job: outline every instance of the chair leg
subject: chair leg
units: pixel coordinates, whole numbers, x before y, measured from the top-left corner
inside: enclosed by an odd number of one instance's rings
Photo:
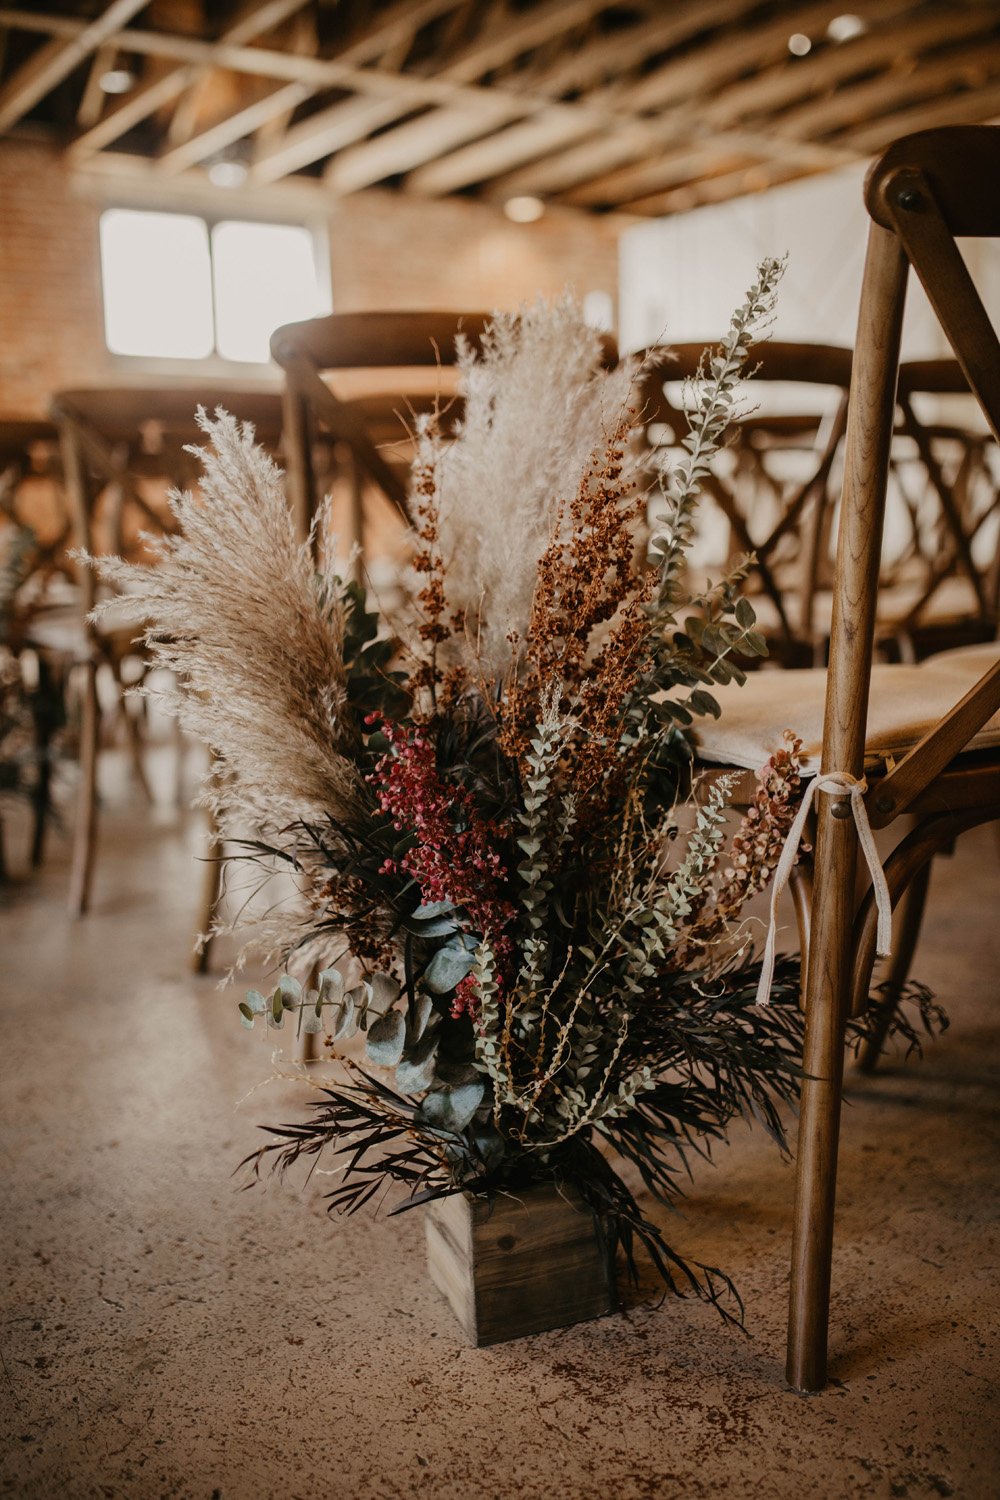
[[[138,719],[130,710],[126,686],[123,678],[120,660],[113,660],[111,664],[118,696],[117,707],[123,723],[126,743],[134,774],[146,801],[151,807],[156,801],[149,781],[144,758],[144,747],[141,729]]]
[[[854,876],[856,845],[853,825],[831,815],[826,806],[818,819],[806,989],[806,1013],[797,1158],[786,1377],[795,1390],[820,1391],[826,1382],[827,1347],[837,1165],[844,1061],[844,1046],[850,993]]]
[[[909,974],[923,919],[933,860],[929,859],[915,874],[901,902],[893,953],[886,976],[884,995],[871,1019],[868,1036],[859,1054],[858,1067],[863,1073],[872,1074],[876,1070],[896,1005]]]
[[[222,857],[224,848],[213,817],[210,821],[210,835],[204,870],[201,902],[195,936],[203,939],[194,949],[191,962],[193,971],[200,974],[208,973],[214,939],[213,929],[217,916],[222,887]]]
[[[100,718],[97,690],[97,670],[95,661],[91,660],[84,664],[84,683],[81,710],[80,755],[80,773],[76,807],[74,837],[68,905],[71,916],[82,916],[89,907],[97,838],[97,771]]]
[[[52,736],[51,705],[54,677],[51,667],[40,653],[38,685],[33,707],[33,737],[36,760],[36,777],[32,795],[33,826],[32,830],[31,861],[32,868],[39,868],[43,862],[46,829],[51,806],[51,740]]]
[[[796,1176],[796,1197],[787,1368],[788,1381],[796,1390],[817,1391],[825,1386],[837,1163],[843,1075],[846,1002],[845,985],[837,995],[830,990],[811,995],[808,1006]]]

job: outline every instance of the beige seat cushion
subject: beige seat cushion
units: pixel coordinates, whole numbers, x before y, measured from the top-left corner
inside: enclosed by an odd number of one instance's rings
[[[792,729],[803,741],[803,770],[814,775],[820,766],[826,680],[825,670],[800,670],[765,670],[751,674],[743,687],[733,684],[711,690],[722,711],[719,720],[700,720],[695,731],[700,755],[707,762],[756,770],[783,744],[783,730]],[[959,648],[938,654],[917,665],[877,665],[873,667],[865,758],[871,764],[909,749],[968,692],[987,669],[1000,658],[1000,642]],[[969,749],[1000,748],[1000,713],[996,714],[970,744]]]

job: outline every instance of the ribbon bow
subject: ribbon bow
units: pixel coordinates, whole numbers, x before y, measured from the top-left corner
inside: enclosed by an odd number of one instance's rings
[[[787,886],[803,835],[808,814],[818,791],[848,795],[861,849],[864,854],[871,877],[878,916],[876,950],[879,958],[890,956],[892,937],[892,911],[890,895],[863,799],[868,786],[865,777],[858,779],[845,772],[828,772],[811,779],[788,833],[775,871],[772,889],[769,924],[755,1004],[763,1006],[769,1003],[774,971],[778,905],[781,894]]]

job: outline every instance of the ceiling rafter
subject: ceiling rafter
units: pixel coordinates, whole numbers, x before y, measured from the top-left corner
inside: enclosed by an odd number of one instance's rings
[[[843,10],[843,0],[816,0],[810,4],[796,6],[793,11],[762,21],[749,17],[745,25],[728,27],[715,39],[687,54],[656,67],[629,90],[632,107],[639,113],[687,98],[697,98],[702,91],[717,87],[743,72],[753,64],[759,65],[771,58],[788,58],[789,27],[808,36],[824,29]],[[908,0],[852,0],[851,10],[863,21],[876,21],[904,8]]]
[[[288,114],[318,92],[318,86],[297,80],[276,87],[244,108],[236,111],[161,156],[157,166],[166,173],[177,173],[232,145],[279,116]],[[409,43],[417,30],[456,7],[460,0],[402,0],[371,23],[341,51],[339,61],[359,65],[384,58],[393,48]],[[259,143],[258,156],[267,161],[272,151],[277,152],[281,143],[277,138]],[[297,166],[308,164],[308,155],[292,150],[289,157]],[[371,110],[359,108],[358,125],[364,135],[363,122],[371,117]],[[265,166],[259,175],[265,181],[267,170]],[[338,141],[342,137],[335,131],[332,137]]]
[[[155,77],[126,97],[121,104],[76,138],[69,147],[71,155],[77,159],[111,144],[163,106],[177,98],[196,82],[212,64],[211,43],[201,65],[186,63]],[[255,5],[251,2],[224,34],[223,41],[237,48],[272,29],[302,6],[306,0],[268,0],[265,4]],[[121,46],[137,51],[130,33],[120,33],[118,39]]]
[[[937,10],[909,21],[903,38],[894,22],[899,12],[886,15],[873,30],[803,58],[789,58],[778,66],[729,87],[715,99],[707,102],[702,112],[704,118],[715,124],[728,124],[752,115],[779,109],[832,88],[868,69],[886,67],[904,52],[917,56],[943,43],[963,40],[971,35],[985,33],[996,24],[996,16],[989,8],[976,4],[965,10]]]
[[[330,188],[341,195],[355,191],[393,175],[409,172],[429,161],[522,116],[534,106],[520,107],[512,100],[496,101],[486,95],[476,109],[446,106],[427,116],[398,127],[375,140],[341,152],[328,168],[325,177]],[[517,18],[509,16],[472,42],[439,70],[438,76],[457,82],[471,83],[498,66],[592,18],[605,0],[551,0],[546,4]]]
[[[76,97],[78,136],[66,144],[73,163],[133,174],[147,192],[209,193],[212,160],[233,151],[251,167],[247,191],[285,178],[289,190],[341,196],[382,182],[400,183],[412,195],[472,194],[491,201],[530,192],[575,209],[668,213],[857,160],[905,130],[937,122],[995,118],[1000,111],[1000,0],[850,0],[863,25],[858,34],[839,43],[826,29],[846,0],[455,0],[399,0],[371,5],[358,0],[247,0],[219,39],[176,32],[170,8],[155,11],[157,29],[135,23],[141,0],[60,0],[58,14],[0,6],[0,34],[13,36],[6,67],[0,59],[0,102],[13,126],[65,131]],[[99,81],[118,56],[144,59],[142,81],[120,100],[106,101]],[[789,54],[793,28],[812,42],[807,56]],[[114,144],[148,119],[126,151]],[[32,51],[23,32],[40,36]]]
[[[690,132],[685,136],[675,124],[672,144],[676,149],[670,152],[664,139],[660,151],[649,159],[593,179],[562,196],[562,201],[578,207],[589,207],[610,203],[626,203],[663,191],[696,175],[698,157],[733,155],[800,168],[807,172],[833,169],[855,163],[860,155],[848,146],[796,139],[778,139],[755,131],[695,129],[693,146]],[[685,148],[680,144],[686,138],[689,143]],[[695,170],[689,167],[690,161],[695,161]]]
[[[739,73],[757,58],[768,55],[780,44],[787,52],[788,16],[755,25],[751,18],[744,27],[734,27],[739,7],[725,8],[730,25],[716,39],[674,61],[657,68],[644,79],[623,91],[601,90],[599,105],[613,115],[616,111],[614,101],[620,100],[619,115],[626,100],[629,114],[697,94],[699,88]],[[431,196],[457,191],[476,183],[486,182],[562,147],[575,147],[595,132],[581,115],[577,130],[567,121],[563,131],[555,114],[549,115],[546,127],[533,132],[529,122],[473,144],[414,173],[407,185],[414,192]],[[838,0],[820,0],[796,11],[796,25],[825,25],[839,10]],[[859,8],[870,12],[888,5],[904,5],[908,0],[859,0]],[[587,102],[592,115],[598,100]],[[688,17],[689,24],[699,13],[693,10]]]
[[[124,27],[143,6],[147,0],[113,0],[101,16],[87,24],[75,35],[61,38],[56,36],[42,45],[0,89],[0,131],[6,131],[27,113],[35,104],[60,83],[93,52]]]
[[[912,104],[924,97],[939,98],[942,88],[971,79],[978,84],[1000,76],[1000,49],[986,51],[980,46],[970,46],[941,59],[921,64],[914,60],[900,59],[898,66],[885,74],[837,91],[832,97],[811,100],[788,111],[776,122],[775,129],[780,136],[820,134],[877,119],[892,111],[897,104]]]

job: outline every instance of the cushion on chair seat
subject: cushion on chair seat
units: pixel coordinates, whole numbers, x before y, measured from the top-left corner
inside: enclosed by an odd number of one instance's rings
[[[783,744],[783,730],[792,729],[803,741],[803,771],[815,775],[820,765],[826,684],[826,671],[806,670],[765,670],[751,674],[743,686],[733,685],[711,689],[721,709],[721,718],[698,721],[696,737],[700,757],[707,762],[756,770]],[[871,766],[889,755],[899,756],[919,741],[971,688],[1000,655],[1000,642],[958,648],[929,658],[919,665],[875,665],[872,671],[865,761]],[[1000,747],[1000,712],[986,724],[966,748],[976,750]]]

